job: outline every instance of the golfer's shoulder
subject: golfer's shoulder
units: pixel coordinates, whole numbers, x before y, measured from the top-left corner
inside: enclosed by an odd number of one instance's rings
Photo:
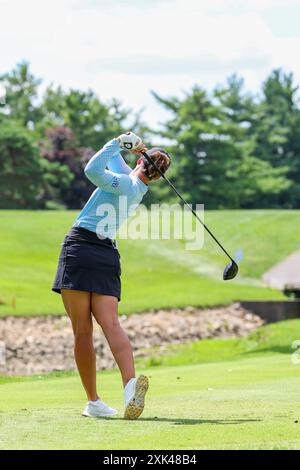
[[[130,174],[128,175],[132,182],[132,192],[135,192],[140,194],[144,194],[147,192],[148,188],[148,186],[137,176],[133,174]]]

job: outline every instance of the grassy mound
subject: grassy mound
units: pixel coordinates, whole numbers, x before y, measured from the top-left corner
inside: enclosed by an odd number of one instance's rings
[[[231,339],[207,339],[193,342],[188,344],[176,345],[170,345],[163,354],[154,348],[152,358],[145,360],[140,360],[140,365],[151,367],[161,365],[167,366],[176,365],[185,365],[233,360],[241,359],[251,357],[271,355],[275,353],[286,354],[290,356],[297,353],[297,348],[300,348],[300,320],[296,319],[263,326],[259,328],[243,338]]]

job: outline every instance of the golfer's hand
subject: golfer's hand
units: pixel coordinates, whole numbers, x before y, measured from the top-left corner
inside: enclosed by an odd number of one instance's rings
[[[143,142],[138,146],[138,147],[133,150],[130,150],[130,153],[137,155],[139,155],[142,151],[147,152],[148,149]]]
[[[121,134],[117,139],[119,142],[121,148],[124,149],[128,150],[132,152],[142,147],[140,146],[143,145],[142,140],[141,138],[132,132],[128,132],[125,134]]]

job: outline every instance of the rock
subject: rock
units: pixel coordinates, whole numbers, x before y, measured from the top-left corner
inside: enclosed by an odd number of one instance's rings
[[[243,336],[262,325],[263,321],[258,317],[242,308],[237,302],[228,307],[209,309],[201,309],[190,306],[184,309],[161,310],[127,316],[123,315],[120,318],[121,323],[132,343],[133,350],[136,357],[151,357],[153,347],[158,347],[162,354],[168,344],[178,344],[199,339],[216,337],[223,338]],[[0,373],[5,373],[11,375],[23,375],[43,373],[60,370],[76,370],[76,365],[73,356],[73,337],[71,323],[68,317],[49,316],[29,317],[9,317],[0,318],[0,341],[5,342],[6,356],[6,362],[0,366]],[[97,359],[98,370],[110,369],[116,366],[110,350],[100,327],[94,321],[94,342]]]

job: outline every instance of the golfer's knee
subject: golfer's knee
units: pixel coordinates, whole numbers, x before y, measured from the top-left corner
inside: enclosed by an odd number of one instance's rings
[[[76,342],[89,341],[91,341],[93,336],[92,328],[89,326],[79,326],[81,327],[76,327],[74,330],[74,337]]]
[[[106,320],[108,321],[102,321],[101,320],[100,325],[104,333],[109,335],[110,334],[114,334],[120,330],[121,328],[121,327],[118,321],[110,320]]]

